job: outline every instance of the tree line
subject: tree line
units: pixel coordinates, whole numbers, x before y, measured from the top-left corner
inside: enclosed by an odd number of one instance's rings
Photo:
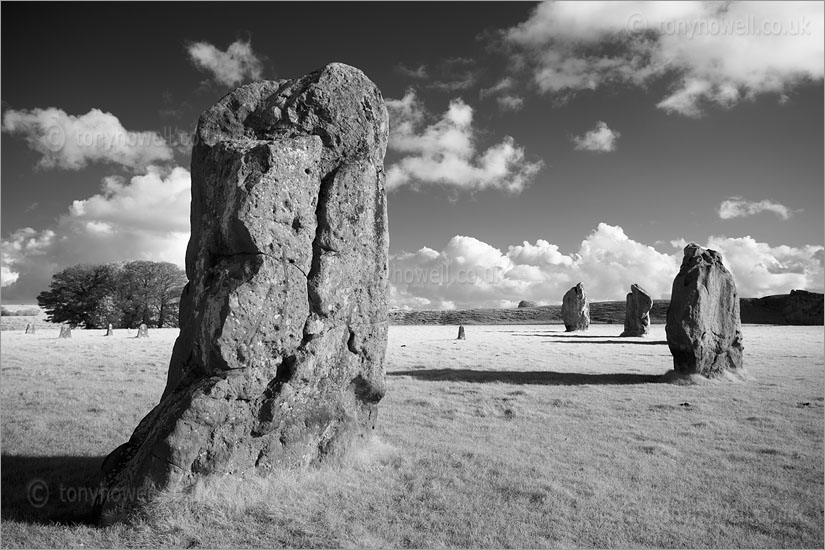
[[[184,270],[169,262],[133,261],[132,262],[97,265],[74,265],[54,274],[48,290],[37,295],[37,303],[46,311],[48,320],[57,323],[65,323],[86,328],[105,328],[110,324],[118,328],[134,328],[143,323],[153,327],[178,327],[179,300],[187,279]]]

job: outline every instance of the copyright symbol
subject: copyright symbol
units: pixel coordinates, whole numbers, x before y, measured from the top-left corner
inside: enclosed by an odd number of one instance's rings
[[[44,141],[46,148],[53,152],[57,152],[64,148],[66,137],[63,128],[59,125],[52,125],[47,127],[44,136]]]
[[[634,33],[638,32],[644,29],[646,25],[646,21],[642,14],[638,13],[634,13],[628,18],[626,27],[629,32]]]
[[[41,479],[34,479],[27,485],[27,497],[30,504],[35,508],[42,508],[48,502],[49,496],[49,490],[46,482]]]

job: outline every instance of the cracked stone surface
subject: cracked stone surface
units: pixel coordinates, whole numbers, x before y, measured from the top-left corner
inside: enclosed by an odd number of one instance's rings
[[[624,330],[621,336],[631,337],[636,336],[646,336],[649,332],[650,320],[649,313],[653,305],[653,301],[649,294],[637,284],[631,284],[631,292],[626,295],[626,305]]]
[[[580,282],[565,293],[563,297],[562,308],[561,312],[566,331],[570,332],[588,329],[590,324],[589,309],[589,304],[586,292],[582,283]]]
[[[384,394],[384,360],[387,332],[387,260],[388,236],[383,161],[387,146],[388,116],[380,91],[360,70],[341,64],[333,64],[293,81],[262,81],[237,88],[200,116],[192,159],[192,232],[186,256],[187,283],[180,304],[181,334],[175,343],[162,400],[136,427],[131,439],[112,453],[104,463],[105,485],[110,492],[101,511],[111,516],[144,488],[181,488],[205,474],[239,474],[308,466],[349,447],[375,426],[378,402]]]
[[[718,375],[726,370],[742,369],[743,363],[743,351],[739,300],[734,280],[730,272],[724,267],[721,255],[716,251],[691,243],[685,247],[680,270],[673,282],[671,299],[667,314],[666,329],[667,340],[673,359],[675,371],[685,374],[699,374],[710,377]]]

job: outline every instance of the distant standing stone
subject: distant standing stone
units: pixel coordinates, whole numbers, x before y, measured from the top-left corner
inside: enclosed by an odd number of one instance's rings
[[[35,325],[33,324],[28,324],[26,325],[25,334],[35,334]]]
[[[563,297],[562,310],[562,316],[565,327],[568,332],[588,329],[590,323],[588,298],[583,285],[581,282],[569,290]]]
[[[650,319],[649,314],[654,302],[646,291],[636,284],[631,284],[631,292],[627,294],[624,330],[621,336],[629,337],[634,336],[646,336],[649,332]]]
[[[71,329],[70,325],[66,324],[62,325],[61,326],[60,331],[59,338],[72,338]]]
[[[717,252],[692,243],[685,247],[683,261],[679,272],[673,282],[670,305],[667,312],[666,335],[676,371],[685,374],[699,374],[710,377],[719,374],[725,370],[735,370],[743,367],[742,351],[743,352],[739,301],[733,277],[723,264],[721,255]]]
[[[523,300],[521,301],[520,301],[517,307],[520,308],[532,308],[537,307],[538,304],[536,302],[527,300]]]
[[[106,334],[106,336],[113,336],[113,328],[111,322],[108,326]]]
[[[459,326],[457,339],[460,340],[465,340],[465,330],[463,326]]]
[[[136,337],[139,338],[149,337],[148,328],[146,324],[141,324],[139,327],[138,332]]]

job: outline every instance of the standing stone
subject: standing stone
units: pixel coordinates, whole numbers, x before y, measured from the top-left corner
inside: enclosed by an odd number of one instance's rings
[[[589,305],[586,292],[582,283],[579,283],[570,289],[563,297],[562,310],[562,316],[566,331],[588,330],[590,324],[589,309]]]
[[[112,325],[111,322],[108,326],[106,334],[106,336],[113,336],[114,334]],[[147,337],[148,335],[148,328],[147,330]]]
[[[459,326],[457,339],[460,340],[465,340],[465,330],[463,326]]]
[[[733,370],[742,368],[742,339],[740,319],[740,306],[734,279],[723,264],[721,255],[717,252],[692,243],[685,247],[683,261],[679,272],[673,282],[670,305],[667,312],[666,335],[676,371],[685,374],[699,374],[710,377],[729,369]]]
[[[30,323],[27,323],[25,331],[25,334],[35,334],[35,325]]]
[[[71,326],[67,324],[63,324],[60,328],[59,338],[63,339],[64,338],[72,338],[71,327]]]
[[[527,300],[523,300],[518,303],[518,308],[533,308],[538,306],[537,302]]]
[[[387,334],[388,234],[383,162],[388,136],[388,114],[380,91],[360,70],[336,62],[295,81],[261,81],[237,88],[200,116],[192,158],[191,236],[186,257],[187,282],[180,304],[181,333],[175,343],[162,400],[138,425],[131,439],[108,456],[104,476],[109,498],[103,502],[104,519],[116,517],[123,501],[110,495],[130,495],[144,487],[184,488],[203,475],[260,472],[307,466],[340,453],[374,429],[378,402],[384,394],[384,358]]]
[[[138,330],[138,334],[137,332],[136,338],[145,338],[149,337],[148,329],[147,324],[143,323],[139,326]]]
[[[650,318],[649,313],[654,302],[646,291],[636,284],[631,284],[631,292],[626,295],[626,313],[625,317],[624,330],[621,336],[629,337],[634,336],[646,336],[649,332]]]

